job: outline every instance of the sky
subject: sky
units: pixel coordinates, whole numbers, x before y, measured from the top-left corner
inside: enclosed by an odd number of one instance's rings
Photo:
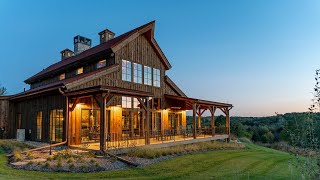
[[[320,1],[272,0],[233,0],[183,1],[173,0],[151,1],[146,0],[94,1],[75,0],[37,1],[30,1],[0,0],[0,84],[8,89],[8,94],[14,94],[29,88],[23,81],[44,68],[60,60],[60,51],[66,48],[73,49],[73,37],[79,34],[92,39],[95,46],[99,43],[98,32],[107,28],[119,35],[148,22],[156,19],[155,38],[173,67],[165,73],[190,97],[230,103],[235,106],[231,111],[231,116],[266,116],[290,112],[303,112],[307,110],[311,102],[315,70],[320,67]]]

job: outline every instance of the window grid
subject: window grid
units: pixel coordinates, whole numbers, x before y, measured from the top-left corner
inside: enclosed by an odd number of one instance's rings
[[[131,62],[126,60],[122,60],[122,80],[131,82],[132,80],[132,64]]]
[[[155,69],[154,67],[153,72],[153,86],[160,87],[160,70],[159,69]]]
[[[137,83],[142,84],[142,65],[140,64],[134,63],[134,82]]]
[[[63,128],[63,120],[64,122],[63,115],[63,110],[61,109],[55,109],[50,111],[50,131],[51,141],[56,142],[62,142]]]
[[[129,97],[122,96],[122,108],[132,108],[132,99],[133,98]]]
[[[144,66],[144,84],[147,85],[152,85],[152,68],[147,66]]]

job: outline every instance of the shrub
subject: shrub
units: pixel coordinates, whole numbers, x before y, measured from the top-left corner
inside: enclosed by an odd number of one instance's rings
[[[69,166],[69,169],[73,169],[75,166],[72,162]]]
[[[68,158],[67,163],[72,163],[73,161],[73,159],[72,158]]]
[[[19,149],[14,149],[13,152],[14,160],[17,161],[21,161],[22,159],[22,155]]]
[[[142,157],[145,158],[156,158],[160,156],[172,155],[173,154],[183,153],[197,151],[213,149],[237,149],[244,148],[244,144],[232,143],[212,142],[200,142],[202,143],[197,143],[185,145],[179,145],[165,148],[155,149],[157,148],[143,147],[137,147],[129,149],[128,154],[128,156]]]
[[[63,160],[59,159],[58,158],[57,167],[62,167],[62,161]]]
[[[46,162],[43,167],[45,168],[49,168],[50,167],[50,163],[48,162]]]

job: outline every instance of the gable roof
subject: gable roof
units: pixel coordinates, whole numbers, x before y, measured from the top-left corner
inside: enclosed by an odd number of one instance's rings
[[[187,97],[186,94],[173,82],[166,74],[165,79],[165,83],[169,85],[178,95],[183,97]]]
[[[52,83],[35,88],[10,96],[10,98],[11,100],[18,99],[25,97],[39,94],[50,91],[57,90],[60,88],[64,88],[67,84],[77,81],[81,79],[86,79],[87,77],[94,76],[99,73],[101,72],[110,73],[114,72],[113,69],[118,68],[119,68],[119,65],[117,64],[114,65],[98,69],[97,71],[89,72],[91,73],[81,74],[79,75],[71,78],[62,80]]]
[[[152,46],[155,50],[157,54],[160,58],[162,62],[165,66],[167,70],[171,68],[171,66],[168,60],[162,51],[154,38],[153,33],[154,35],[154,29],[155,21],[152,21],[148,23],[130,31],[125,33],[110,40],[104,43],[100,44],[85,51],[79,54],[80,55],[73,56],[64,60],[51,65],[50,66],[31,77],[24,81],[26,83],[30,84],[36,81],[37,79],[45,77],[51,73],[60,69],[68,65],[70,65],[80,61],[81,60],[85,58],[93,55],[108,49],[110,49],[114,52],[119,49],[125,44],[129,42],[130,42],[130,37],[134,36],[135,35],[145,34],[147,38],[150,42]]]

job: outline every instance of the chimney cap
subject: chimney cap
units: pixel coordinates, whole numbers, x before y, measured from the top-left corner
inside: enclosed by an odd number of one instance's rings
[[[113,35],[114,37],[115,33],[108,29],[106,29],[102,31],[98,34],[101,35],[105,33],[108,33]]]
[[[67,48],[63,50],[59,53],[68,52],[72,52],[73,54],[73,51]]]

